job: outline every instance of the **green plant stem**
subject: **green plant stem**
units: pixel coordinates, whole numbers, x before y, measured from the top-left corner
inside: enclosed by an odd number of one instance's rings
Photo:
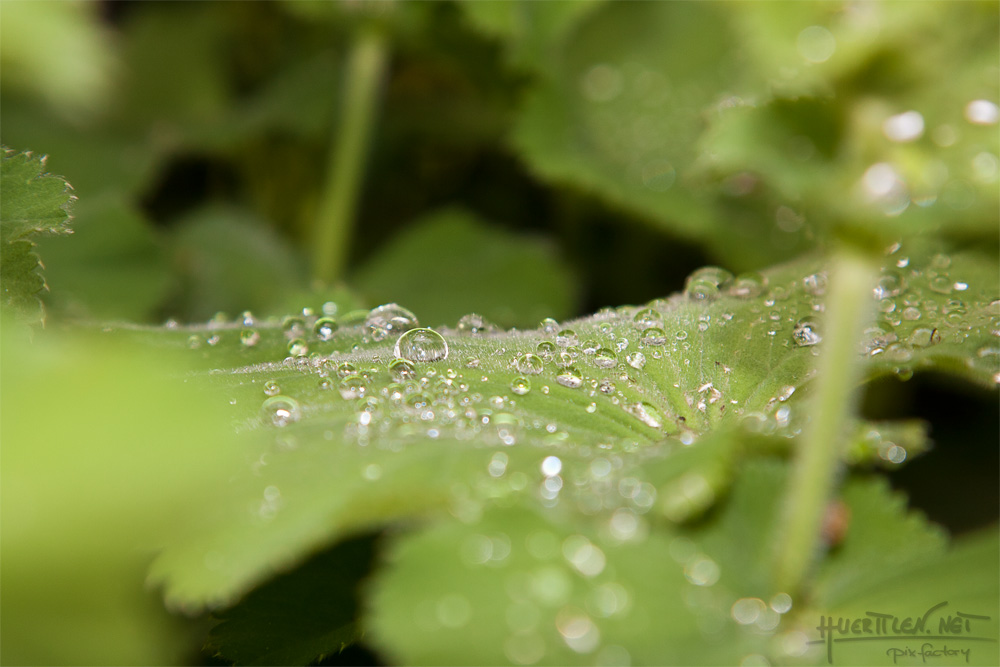
[[[871,315],[871,291],[877,275],[877,267],[872,258],[849,246],[842,246],[834,253],[830,273],[822,351],[820,355],[811,421],[798,445],[784,510],[783,539],[779,540],[775,572],[776,589],[795,596],[821,547],[819,543],[823,519],[840,466],[840,460],[857,400],[862,361],[857,350],[857,342]]]
[[[388,59],[388,50],[384,36],[378,26],[370,24],[361,27],[356,33],[348,59],[340,118],[333,141],[315,228],[313,255],[313,276],[321,282],[328,284],[341,277],[344,269],[364,167],[370,132]]]

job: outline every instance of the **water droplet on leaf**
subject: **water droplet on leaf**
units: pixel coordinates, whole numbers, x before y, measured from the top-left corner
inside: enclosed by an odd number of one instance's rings
[[[301,415],[300,407],[297,401],[290,397],[277,395],[266,398],[262,405],[262,413],[266,421],[278,427],[283,427],[298,420]]]
[[[392,336],[396,336],[420,326],[415,315],[410,311],[396,304],[392,303],[380,306],[370,311],[365,321],[365,325],[373,340],[380,341]]]
[[[808,321],[798,322],[792,332],[792,337],[795,344],[801,347],[812,346],[821,342],[822,338],[818,331],[818,327],[815,323]]]
[[[321,341],[327,341],[331,340],[338,329],[338,323],[333,317],[322,317],[317,320],[314,326],[314,332],[317,338]]]
[[[487,320],[482,316],[474,313],[470,313],[461,317],[458,322],[457,328],[460,333],[474,335],[489,333],[496,330],[496,326]]]
[[[567,366],[562,372],[557,375],[556,380],[560,385],[570,388],[579,388],[583,383],[583,376],[575,366]]]
[[[410,330],[400,336],[394,347],[394,355],[400,359],[407,359],[417,362],[428,362],[441,361],[447,358],[449,349],[447,343],[442,335],[430,328],[419,328]]]
[[[515,362],[515,366],[520,373],[527,375],[535,375],[541,373],[544,367],[543,359],[538,355],[530,353],[526,353],[518,357]]]
[[[518,395],[525,395],[530,391],[531,385],[529,380],[525,377],[516,377],[511,384],[511,391]]]
[[[731,273],[722,268],[709,266],[697,270],[688,277],[685,288],[685,293],[690,299],[699,301],[715,299],[719,294],[720,290],[724,289],[732,281],[733,277]]]

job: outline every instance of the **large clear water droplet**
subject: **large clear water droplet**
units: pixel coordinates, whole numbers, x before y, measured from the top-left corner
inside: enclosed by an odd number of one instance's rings
[[[626,410],[646,425],[652,428],[658,429],[662,428],[663,422],[663,417],[659,410],[651,404],[644,402],[640,402],[626,407]]]
[[[551,361],[555,355],[556,347],[551,341],[542,341],[537,346],[536,350],[541,358],[545,361]]]
[[[432,362],[446,359],[449,351],[447,343],[441,334],[429,328],[419,328],[410,330],[400,336],[396,342],[394,349],[394,357],[401,359],[407,359],[417,362]]]
[[[260,341],[260,335],[258,331],[254,329],[245,329],[241,331],[240,338],[241,344],[246,347],[253,347]]]
[[[288,344],[288,355],[295,357],[302,357],[308,354],[308,346],[305,340],[301,338],[293,338]]]
[[[641,352],[636,352],[631,354],[627,355],[626,360],[629,365],[633,368],[640,370],[646,365],[646,356]]]
[[[357,375],[344,377],[339,386],[339,391],[342,397],[346,400],[351,400],[364,397],[367,392],[367,386],[363,378]]]
[[[352,375],[358,374],[357,367],[350,362],[345,361],[338,364],[336,369],[337,375],[342,378]]]
[[[373,340],[380,341],[392,336],[396,336],[420,326],[414,313],[394,303],[380,306],[370,311],[365,321],[365,325]]]
[[[556,344],[561,347],[567,347],[576,345],[578,341],[576,332],[571,329],[564,329],[559,331],[555,339]]]
[[[651,327],[643,331],[640,339],[642,344],[649,346],[658,346],[663,345],[666,341],[666,334],[661,328],[655,327]]]
[[[889,270],[880,276],[874,289],[874,296],[878,299],[885,299],[899,295],[906,285],[905,280],[901,274],[894,270]]]
[[[416,373],[415,366],[411,360],[398,358],[392,360],[388,365],[389,372],[392,378],[398,382],[401,382],[415,377]]]
[[[544,318],[540,324],[540,328],[547,334],[552,334],[556,332],[559,327],[559,322],[552,318]]]

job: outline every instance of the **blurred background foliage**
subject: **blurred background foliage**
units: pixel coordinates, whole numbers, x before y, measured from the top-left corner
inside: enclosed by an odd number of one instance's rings
[[[642,303],[678,290],[693,268],[715,263],[738,274],[825,249],[832,237],[845,235],[946,251],[972,247],[996,256],[1000,235],[998,100],[1000,96],[1000,12],[995,2],[540,2],[0,2],[0,141],[9,148],[49,155],[47,170],[66,177],[75,189],[74,234],[37,240],[50,291],[43,295],[50,322],[127,320],[133,322],[204,321],[219,312],[282,315],[334,299],[343,311],[395,301],[413,309],[426,325],[449,324],[473,310],[501,326],[532,327],[545,315],[562,319],[611,305]],[[86,545],[98,576],[82,581],[76,599],[88,599],[119,571],[141,569],[143,554],[122,558],[122,543],[96,541],[93,532],[130,535],[158,510],[139,505],[134,516],[107,510],[126,493],[151,498],[144,484],[163,479],[167,505],[204,498],[190,470],[224,470],[226,455],[206,467],[198,443],[229,440],[205,429],[216,420],[180,395],[138,400],[160,387],[158,372],[177,372],[173,360],[121,354],[84,341],[56,341],[18,363],[20,335],[4,325],[4,442],[72,444],[79,425],[99,435],[108,405],[127,422],[97,453],[74,450],[64,473],[141,438],[139,424],[163,414],[156,401],[174,402],[192,417],[145,445],[172,456],[104,466],[95,486],[80,476],[52,478],[45,457],[4,458],[5,494],[51,489],[35,520],[58,528],[51,533],[4,520],[4,537],[27,530],[21,551],[4,551],[4,566],[30,572],[35,554],[51,551],[53,535]],[[961,531],[996,521],[996,397],[919,376],[905,386],[891,379],[869,388],[864,409],[870,418],[918,416],[931,420],[939,450],[893,475],[934,519]],[[312,244],[342,113],[351,47],[363,29],[380,32],[388,64],[379,91],[344,268],[332,285],[315,281]],[[176,661],[176,638],[154,615],[127,614],[130,623],[159,628],[165,639],[135,648],[116,636],[117,662]],[[38,638],[55,600],[36,597],[37,580],[11,590],[5,575],[4,597],[20,605],[19,621]],[[109,638],[92,630],[55,647],[39,639],[30,660],[57,662],[100,652]],[[89,387],[75,414],[38,432],[51,388]],[[937,491],[942,483],[978,489],[975,508]],[[56,564],[68,572],[79,564],[75,552]],[[61,508],[86,496],[77,516]],[[6,488],[13,470],[24,486]]]
[[[342,109],[346,59],[361,25],[383,33],[389,64],[381,88],[342,280],[360,305],[395,300],[418,306],[430,324],[450,324],[474,306],[502,326],[533,326],[542,312],[559,318],[625,302],[639,302],[677,290],[688,271],[709,262],[737,271],[760,268],[823,246],[830,234],[855,230],[890,242],[901,235],[934,235],[947,243],[997,245],[997,11],[994,3],[719,3],[487,2],[468,3],[8,3],[4,9],[3,143],[51,155],[50,171],[66,176],[81,199],[73,237],[43,240],[53,311],[85,318],[198,321],[224,310],[279,313],[311,304],[286,302],[327,288],[310,282],[310,245]],[[464,220],[459,249],[444,249],[457,219]],[[477,307],[462,293],[490,295]]]

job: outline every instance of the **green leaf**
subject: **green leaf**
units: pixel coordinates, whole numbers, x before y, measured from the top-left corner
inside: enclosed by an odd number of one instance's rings
[[[600,0],[537,3],[526,0],[505,1],[504,0],[462,1],[461,6],[469,22],[484,33],[502,40],[508,61],[518,66],[543,70],[549,67],[553,59],[557,58],[564,39],[573,27],[600,4]]]
[[[46,305],[54,314],[61,313],[112,320],[149,321],[162,302],[170,285],[169,262],[164,244],[142,213],[125,202],[123,197],[108,194],[86,199],[74,205],[74,235],[47,237],[39,240],[39,252],[47,259],[46,274],[51,290],[46,299]]]
[[[926,562],[940,557],[945,552],[946,540],[943,531],[929,527],[921,517],[908,515],[905,496],[892,492],[883,478],[845,484],[840,496],[850,509],[846,536],[823,566],[813,585],[813,593],[821,606],[837,607],[840,601],[862,596],[879,584],[888,576],[915,563]],[[895,526],[892,532],[885,532],[886,525]]]
[[[548,511],[521,506],[488,510],[477,522],[444,521],[399,539],[372,585],[369,621],[373,638],[395,662],[413,664],[582,664],[612,662],[616,664],[734,664],[747,654],[762,650],[766,636],[744,632],[730,617],[730,607],[749,590],[760,590],[746,573],[765,570],[771,520],[780,495],[783,469],[770,462],[750,465],[719,515],[703,526],[687,532],[660,526],[652,517],[628,513],[575,517],[561,504]],[[621,533],[622,526],[636,522],[639,529]],[[583,479],[567,474],[578,485]],[[598,456],[592,463],[608,460]]]
[[[176,541],[188,518],[216,501],[219,480],[242,463],[242,452],[221,411],[183,382],[189,357],[166,350],[156,350],[80,329],[35,331],[30,342],[5,320],[0,343],[0,383],[3,387],[3,418],[0,424],[0,521],[3,527],[0,620],[5,630],[0,659],[5,664],[174,664],[183,659],[186,628],[165,614],[160,600],[142,587],[150,556],[165,543]]]
[[[476,312],[500,327],[530,326],[547,316],[561,318],[572,311],[572,278],[569,267],[541,239],[518,237],[486,224],[471,214],[457,209],[434,213],[415,223],[382,247],[377,254],[356,272],[352,282],[375,303],[397,302],[406,304],[431,325],[454,323],[463,315]]]
[[[188,608],[229,605],[255,584],[347,534],[411,517],[437,517],[448,513],[472,521],[495,503],[550,502],[557,497],[583,515],[632,507],[676,522],[703,512],[725,492],[733,473],[727,461],[740,452],[775,451],[772,441],[794,438],[809,418],[806,408],[815,351],[822,348],[821,299],[825,276],[814,261],[776,268],[765,276],[731,279],[718,268],[694,273],[686,293],[652,303],[650,309],[627,307],[532,331],[495,333],[442,329],[443,340],[422,332],[424,360],[449,350],[443,361],[417,361],[412,369],[390,368],[399,333],[417,323],[399,311],[392,331],[364,326],[364,312],[331,324],[311,316],[278,321],[212,322],[208,326],[131,330],[128,335],[185,348],[206,368],[200,380],[229,412],[244,441],[248,465],[229,478],[224,499],[191,522],[191,537],[165,550],[154,565],[153,578],[163,582],[170,604]],[[931,290],[934,261],[911,257],[906,272],[906,289],[888,300],[913,294],[920,300],[921,326],[936,326],[944,333],[926,349],[898,342],[911,356],[891,359],[891,369],[903,373],[918,368],[951,370],[989,386],[995,385],[995,361],[980,352],[982,339],[996,326],[988,300],[997,291],[985,259],[956,254],[951,259],[949,279],[970,275],[963,303],[977,317],[949,322],[945,310],[952,296]],[[868,375],[885,373],[890,345],[883,332],[861,342]],[[547,488],[543,464],[549,456],[558,459],[565,488]],[[606,481],[593,485],[589,469],[597,456],[609,461]],[[961,369],[943,360],[965,358]],[[706,447],[678,454],[699,441]],[[917,320],[903,320],[903,332]]]
[[[170,238],[171,254],[179,283],[173,296],[178,314],[191,320],[208,318],[220,311],[233,313],[248,310],[267,313],[284,308],[288,295],[303,290],[307,282],[304,261],[287,240],[281,237],[273,228],[246,211],[222,206],[209,206],[191,212],[178,222]]]
[[[820,605],[798,610],[802,601],[775,594],[768,580],[788,468],[778,460],[745,461],[730,494],[704,523],[680,529],[660,525],[649,515],[637,517],[641,529],[624,540],[615,531],[622,514],[569,518],[563,508],[545,511],[518,506],[490,510],[475,522],[442,522],[399,538],[371,584],[369,618],[371,637],[394,662],[410,664],[593,664],[736,664],[755,655],[783,662],[800,660],[799,626],[819,615]],[[865,575],[869,585],[883,584],[901,570],[912,571],[917,564],[941,563],[943,537],[916,516],[905,516],[899,502],[893,500],[885,513],[886,487],[875,479],[850,479],[842,501],[858,522],[852,523],[843,547],[831,557],[831,569]],[[992,565],[984,559],[969,564],[982,577]],[[960,593],[952,577],[943,586],[948,595]],[[996,604],[996,592],[989,588],[979,600]],[[866,547],[874,529],[880,534]],[[819,649],[803,657],[819,657]]]
[[[696,240],[720,261],[739,269],[765,266],[815,246],[832,232],[877,237],[886,244],[920,235],[984,239],[995,245],[998,198],[994,157],[1000,149],[994,127],[967,117],[966,106],[974,100],[995,100],[1000,92],[991,71],[997,55],[996,29],[1000,22],[996,7],[971,3],[882,3],[863,19],[847,20],[853,10],[837,3],[806,3],[784,11],[766,3],[746,3],[726,9],[712,3],[608,3],[592,11],[549,47],[555,52],[529,90],[509,140],[537,177],[602,199],[663,231]],[[914,120],[914,135],[901,136],[889,129],[900,117]],[[515,49],[519,38],[496,17],[490,23]],[[709,34],[728,49],[705,49],[695,42]],[[968,31],[940,32],[941,24],[976,26]],[[947,76],[940,68],[957,64],[958,76]],[[874,25],[893,26],[875,37],[869,30]]]
[[[1000,585],[996,564],[1000,554],[997,528],[993,528],[958,539],[945,551],[940,544],[928,554],[926,548],[933,545],[913,540],[913,534],[883,535],[877,539],[883,544],[895,542],[891,554],[879,554],[875,561],[858,559],[849,564],[846,555],[835,554],[830,560],[831,568],[844,572],[848,567],[864,571],[869,583],[866,587],[849,586],[850,593],[821,584],[818,600],[801,616],[802,630],[813,644],[807,656],[824,660],[831,654],[835,665],[883,665],[900,664],[889,650],[925,652],[942,660],[945,655],[953,663],[980,665],[997,665],[1000,618],[997,613]],[[831,624],[842,618],[872,618],[871,613],[897,616],[897,628],[908,617],[912,623],[924,617],[923,633],[893,632],[890,618],[880,638],[873,632],[836,633],[820,637],[818,629],[823,617],[831,618]],[[910,552],[913,546],[925,547],[923,554]],[[862,514],[853,514],[861,521],[870,521]],[[870,641],[850,641],[856,637],[866,637]],[[949,648],[953,653],[940,653]]]
[[[512,143],[536,174],[549,181],[566,184],[602,198],[646,220],[693,239],[709,242],[724,228],[707,203],[690,188],[688,170],[697,156],[695,143],[704,126],[703,111],[720,89],[732,81],[735,65],[727,50],[706,50],[696,43],[702,34],[713,34],[721,41],[730,40],[729,29],[715,5],[678,3],[607,3],[586,15],[553,63],[551,76],[541,79],[527,99],[511,137]]]
[[[367,573],[373,554],[373,539],[360,538],[342,543],[332,549],[317,555],[295,570],[277,577],[253,592],[237,606],[218,615],[222,621],[211,630],[207,647],[214,655],[242,665],[310,664],[332,653],[337,653],[357,639],[355,589],[360,579]]]
[[[4,154],[0,166],[0,188],[4,192],[0,205],[0,262],[2,262],[3,304],[27,311],[39,311],[38,293],[46,287],[45,282],[39,270],[41,263],[34,251],[34,237],[40,234],[70,234],[68,207],[74,199],[69,184],[61,178],[44,173],[44,159],[27,152],[17,153],[3,147]]]

